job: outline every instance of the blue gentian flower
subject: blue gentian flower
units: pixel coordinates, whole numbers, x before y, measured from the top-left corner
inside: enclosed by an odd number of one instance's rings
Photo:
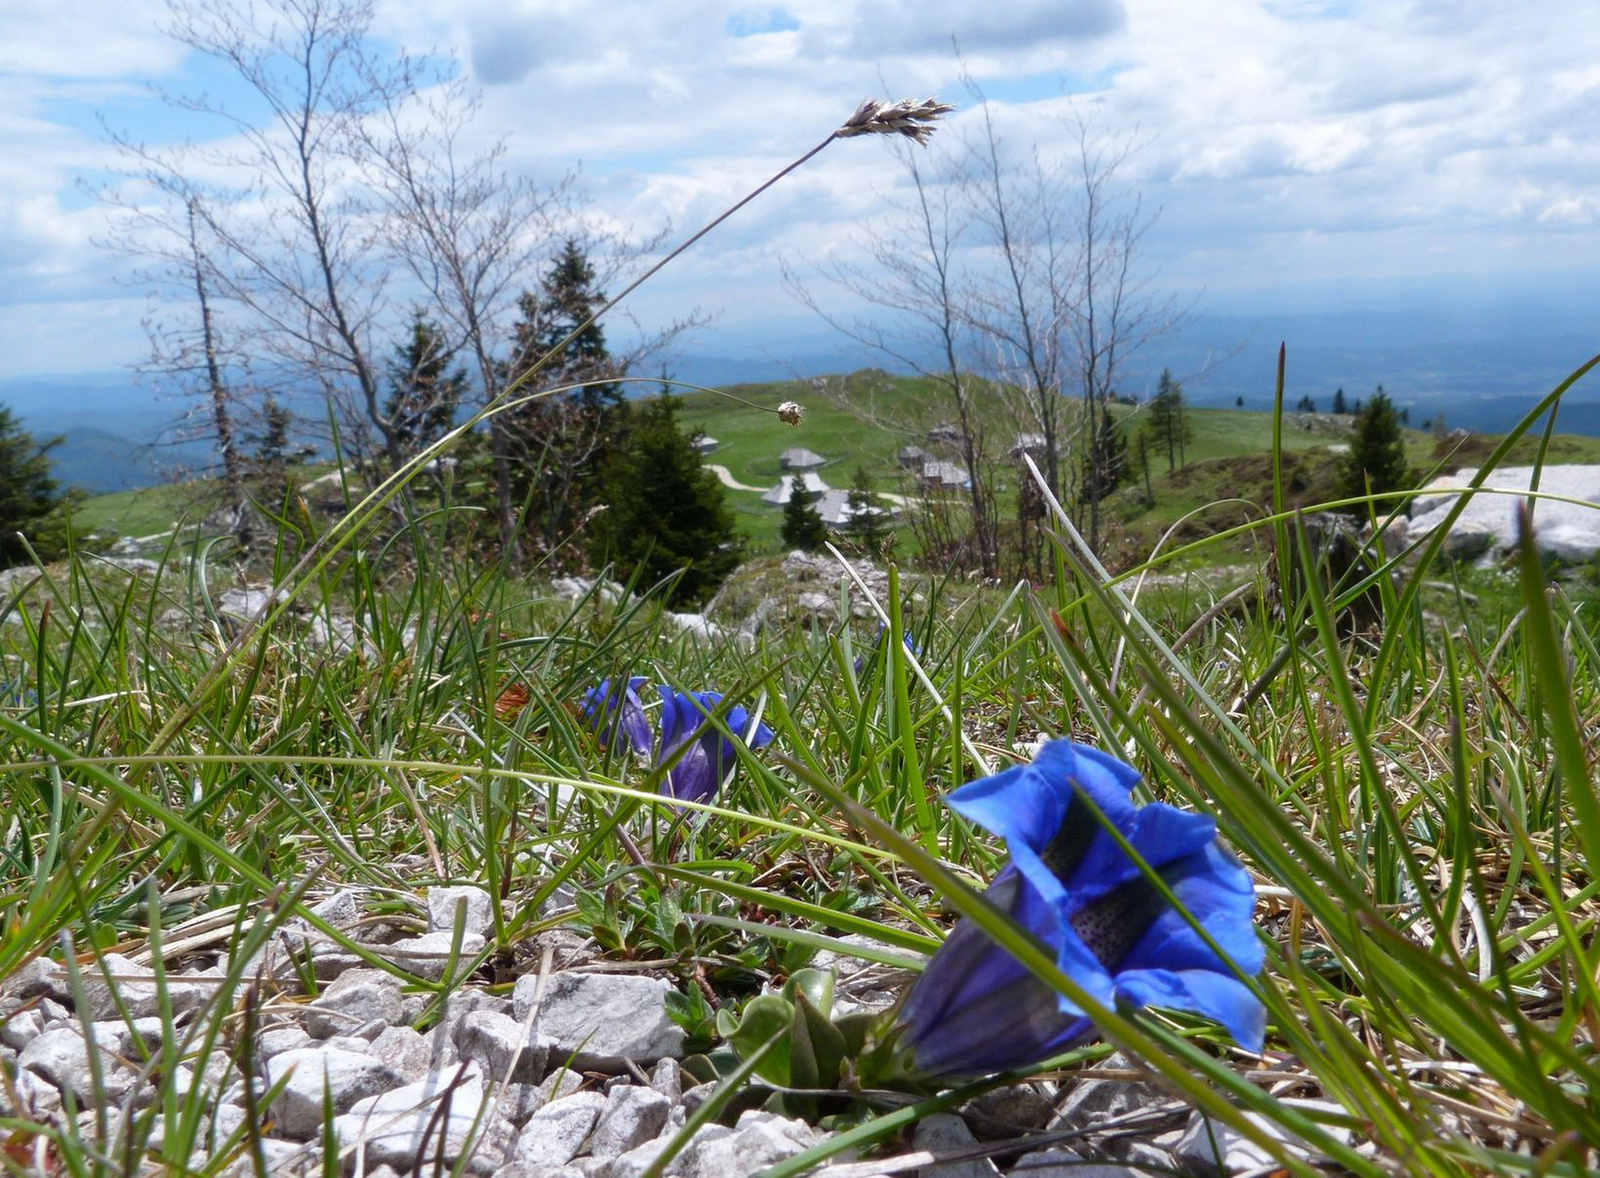
[[[584,716],[600,731],[602,740],[610,747],[623,740],[640,756],[649,756],[652,746],[651,728],[637,690],[647,681],[642,677],[633,677],[621,692],[613,693],[609,678],[585,694],[582,706]]]
[[[1196,1013],[1219,1022],[1240,1045],[1259,1051],[1264,1035],[1264,1010],[1254,993],[1148,880],[1082,799],[1094,804],[1246,977],[1261,971],[1264,954],[1253,925],[1254,887],[1239,861],[1217,845],[1213,820],[1163,804],[1137,806],[1129,795],[1139,776],[1132,768],[1093,748],[1058,739],[1044,746],[1035,761],[964,786],[948,798],[954,810],[1006,840],[1011,859],[991,884],[986,897],[1053,952],[1059,967],[1103,1006],[1133,1008],[1150,1005]],[[974,1075],[1030,1065],[1095,1036],[1094,1025],[1076,1005],[1037,978],[971,921],[961,920],[911,988],[896,1019],[913,1070],[925,1076]]]
[[[733,743],[716,727],[707,725],[694,747],[686,751],[669,772],[661,788],[663,793],[680,800],[706,803],[714,796],[736,755]],[[663,763],[699,729],[724,698],[717,692],[681,693],[665,685],[658,685],[663,704],[660,726],[660,739],[655,759],[657,765]],[[752,732],[748,710],[741,706],[733,706],[724,719],[728,729],[754,748],[766,747],[776,735],[767,725],[758,723]]]
[[[584,716],[594,725],[608,745],[624,740],[640,757],[651,757],[656,766],[663,764],[705,724],[705,731],[669,770],[661,786],[661,792],[679,800],[706,802],[712,799],[736,757],[733,741],[706,720],[724,698],[719,692],[682,693],[663,685],[657,688],[662,700],[659,742],[653,738],[649,719],[638,693],[646,679],[635,676],[621,692],[613,692],[609,678],[585,695],[582,707]],[[766,724],[756,724],[752,731],[750,714],[742,705],[729,708],[724,721],[728,729],[752,748],[763,748],[773,742],[775,734]]]
[[[870,659],[874,657],[882,647],[889,628],[881,622],[868,650],[855,658],[853,666],[857,676],[861,673]],[[923,651],[920,645],[914,642],[910,634],[906,632],[903,636],[903,645],[906,650],[918,658],[922,657]]]

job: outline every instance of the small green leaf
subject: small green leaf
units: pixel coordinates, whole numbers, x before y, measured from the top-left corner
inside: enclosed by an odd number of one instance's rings
[[[786,1086],[790,1084],[790,1047],[787,1034],[793,1022],[793,1009],[790,1002],[777,995],[759,995],[745,1005],[737,1028],[725,1037],[741,1058],[748,1058],[774,1036],[783,1033],[780,1039],[763,1059],[756,1071],[757,1075],[771,1083]]]
[[[794,1052],[796,1062],[791,1065],[795,1076],[795,1087],[833,1088],[837,1086],[847,1053],[847,1040],[834,1023],[802,992],[797,994],[795,1006]],[[814,1072],[809,1082],[802,1082],[799,1076],[799,1042],[803,1031],[805,1035]]]
[[[834,972],[815,969],[805,969],[797,972],[789,978],[783,989],[784,996],[792,1001],[800,994],[804,994],[815,1007],[826,1014],[831,1013],[835,980]]]

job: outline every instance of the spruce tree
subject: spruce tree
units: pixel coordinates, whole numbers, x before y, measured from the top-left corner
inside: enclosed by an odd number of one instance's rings
[[[569,239],[537,292],[526,292],[519,300],[519,321],[514,325],[513,358],[506,375],[507,387],[522,382],[517,393],[568,387],[568,391],[540,398],[511,411],[502,427],[514,459],[509,491],[513,499],[528,504],[523,528],[547,554],[582,552],[564,545],[593,506],[604,501],[599,474],[609,467],[618,439],[627,428],[628,407],[616,376],[620,374],[609,353],[602,327],[590,323],[542,368],[533,369],[605,302],[605,295],[594,287],[596,275],[580,244]]]
[[[791,480],[790,494],[784,510],[781,534],[783,541],[792,549],[807,551],[819,551],[829,536],[827,526],[814,505],[815,495],[806,489],[802,476],[796,475]]]
[[[1413,484],[1412,474],[1406,456],[1405,442],[1397,414],[1387,395],[1380,390],[1367,403],[1355,422],[1349,451],[1345,457],[1341,490],[1343,497],[1353,497],[1404,490]],[[1386,500],[1376,505],[1376,509],[1388,514],[1397,509],[1399,504]],[[1349,510],[1354,514],[1366,514],[1366,504],[1355,504]]]
[[[1159,378],[1156,395],[1149,407],[1145,427],[1154,445],[1167,453],[1170,472],[1187,463],[1183,452],[1187,443],[1193,440],[1193,428],[1183,396],[1181,384],[1173,380],[1169,370],[1164,369]]]
[[[720,481],[702,462],[692,436],[684,433],[676,423],[677,399],[664,395],[643,405],[632,417],[626,444],[617,446],[608,462],[603,482],[603,499],[609,506],[591,529],[591,552],[597,561],[614,561],[624,577],[638,572],[649,585],[679,570],[685,571],[673,590],[673,601],[697,605],[710,597],[742,559],[735,523]]]
[[[48,451],[62,441],[58,437],[39,444],[7,407],[0,404],[0,569],[32,562],[29,546],[45,561],[64,555],[71,539],[68,518],[73,496],[63,494],[52,473]]]
[[[1348,409],[1345,394],[1343,388],[1337,388],[1332,401],[1332,413],[1338,415],[1344,415],[1348,413]]]
[[[1119,486],[1127,470],[1127,438],[1111,418],[1108,410],[1103,410],[1091,443],[1091,461],[1086,464],[1080,494],[1081,502],[1101,502]]]
[[[437,325],[418,312],[414,317],[405,341],[396,345],[388,366],[389,396],[385,410],[402,446],[412,452],[430,444],[451,428],[467,387],[466,373],[461,367],[451,368],[452,357]]]
[[[289,493],[291,467],[312,457],[316,451],[307,445],[295,445],[292,437],[293,417],[288,408],[269,394],[263,405],[260,427],[246,437],[254,446],[250,462],[256,495],[265,509],[275,515],[284,511]]]
[[[520,302],[522,321],[518,329],[518,349],[525,367],[555,348],[606,302],[606,295],[595,288],[596,273],[579,242],[569,238],[549,272],[544,277],[539,294],[525,294]],[[591,322],[538,375],[541,386],[563,385],[615,375],[602,326]],[[590,411],[617,404],[621,399],[621,383],[602,380],[573,394]]]
[[[854,472],[847,502],[850,509],[855,537],[859,546],[870,555],[881,556],[890,533],[886,513],[875,490],[874,480],[866,467],[861,464]]]

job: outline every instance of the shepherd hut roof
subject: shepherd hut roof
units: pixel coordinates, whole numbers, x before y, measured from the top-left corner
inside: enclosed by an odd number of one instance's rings
[[[783,452],[780,458],[780,466],[786,470],[805,470],[823,465],[826,460],[821,456],[804,447],[793,447]]]
[[[761,495],[762,501],[770,505],[781,506],[786,505],[790,499],[793,483],[797,478],[809,494],[819,496],[832,489],[815,473],[805,472],[781,479],[777,485]]]

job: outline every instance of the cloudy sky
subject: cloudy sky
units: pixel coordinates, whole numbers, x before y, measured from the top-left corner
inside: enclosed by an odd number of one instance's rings
[[[452,52],[486,96],[477,134],[505,138],[513,165],[537,177],[580,166],[597,213],[640,231],[692,228],[827,133],[865,96],[944,96],[964,108],[942,135],[954,142],[977,118],[951,47],[954,38],[1009,140],[1059,152],[1068,101],[1147,142],[1126,170],[1159,217],[1145,244],[1155,281],[1220,313],[1246,315],[1359,307],[1395,312],[1461,303],[1538,306],[1592,323],[1600,271],[1600,21],[1592,0],[1548,0],[1536,10],[1492,0],[809,0],[754,5],[720,0],[377,0],[376,35],[386,44]],[[0,7],[0,302],[6,328],[0,375],[111,370],[142,355],[145,294],[120,282],[121,265],[96,246],[108,214],[88,192],[115,166],[100,120],[153,143],[215,133],[159,103],[150,86],[228,95],[229,83],[161,34],[162,0],[10,0]],[[884,142],[843,140],[740,215],[644,292],[634,306],[646,323],[692,305],[719,317],[693,346],[732,356],[820,330],[782,286],[780,264],[845,254],[903,179]]]

